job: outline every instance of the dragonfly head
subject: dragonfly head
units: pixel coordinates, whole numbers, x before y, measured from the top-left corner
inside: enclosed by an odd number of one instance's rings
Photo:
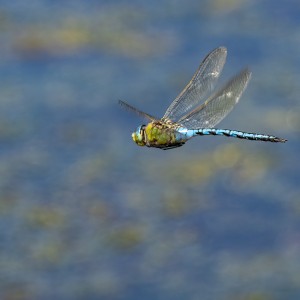
[[[144,146],[146,145],[145,140],[145,125],[142,125],[138,127],[136,131],[132,133],[132,138],[135,143],[140,146]]]

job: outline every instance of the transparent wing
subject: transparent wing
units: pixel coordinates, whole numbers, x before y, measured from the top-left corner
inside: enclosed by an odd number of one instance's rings
[[[201,105],[186,115],[181,118],[178,122],[184,126],[189,129],[205,128],[209,128],[213,127],[217,124],[224,118],[225,118],[239,100],[249,81],[251,77],[251,72],[246,68],[233,78],[220,90]]]
[[[141,111],[125,102],[121,100],[119,100],[119,104],[127,110],[132,112],[140,116],[141,117],[145,118],[152,121],[156,120],[158,119],[146,113]]]
[[[208,54],[201,64],[191,80],[180,94],[176,98],[171,104],[164,115],[163,119],[169,119],[173,121],[177,121],[180,117],[188,111],[192,109],[196,104],[207,96],[213,89],[216,83],[225,63],[226,59],[227,51],[225,47],[219,47]]]

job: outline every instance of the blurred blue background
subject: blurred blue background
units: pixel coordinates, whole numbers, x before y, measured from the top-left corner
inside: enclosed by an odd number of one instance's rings
[[[249,300],[300,299],[300,207],[299,142],[300,122],[299,116],[300,48],[300,2],[296,0],[278,1],[216,0],[154,1],[48,1],[0,1],[0,298],[12,300],[37,299],[235,299]],[[254,74],[240,102],[230,115],[221,123],[219,127],[276,135],[290,140],[285,144],[274,144],[218,137],[198,137],[180,148],[168,151],[137,147],[131,139],[131,132],[144,121],[120,108],[116,101],[122,99],[151,114],[161,117],[168,106],[189,80],[206,54],[217,46],[227,46],[228,57],[220,84],[248,65]]]

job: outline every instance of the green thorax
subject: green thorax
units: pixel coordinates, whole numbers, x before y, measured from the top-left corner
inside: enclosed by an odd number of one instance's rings
[[[140,146],[157,147],[155,148],[168,149],[178,147],[184,144],[187,139],[185,135],[178,132],[179,125],[175,123],[159,121],[154,121],[144,125],[138,127],[136,131],[132,133],[132,137],[135,143]]]
[[[172,123],[172,125],[164,123],[157,121],[148,123],[144,129],[144,137],[146,145],[151,147],[156,147],[175,144],[176,142],[176,128]]]

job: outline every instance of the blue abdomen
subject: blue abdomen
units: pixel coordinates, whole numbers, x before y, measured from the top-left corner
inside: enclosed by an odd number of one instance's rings
[[[249,133],[240,131],[225,129],[208,128],[204,128],[202,129],[192,130],[188,130],[188,132],[191,131],[193,132],[193,136],[198,135],[220,135],[229,137],[233,137],[242,139],[255,140],[263,141],[276,142],[286,142],[286,140],[284,139],[279,138],[275,136],[262,134],[253,133]]]

